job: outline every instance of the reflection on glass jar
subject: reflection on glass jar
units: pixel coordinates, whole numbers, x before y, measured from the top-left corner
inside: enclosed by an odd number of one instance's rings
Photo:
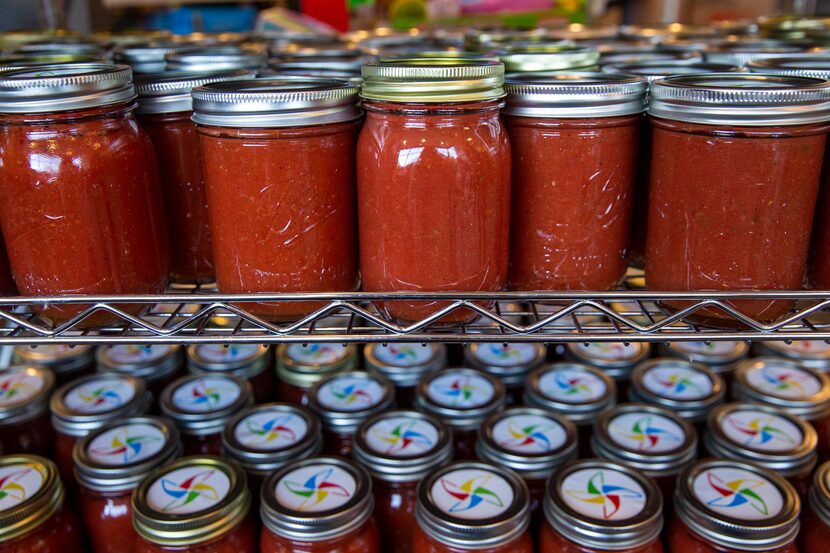
[[[48,369],[32,367],[14,366],[0,372],[0,451],[5,454],[30,453],[50,457],[53,450],[54,434],[49,418],[49,403],[55,380],[53,373]]]
[[[818,468],[814,475],[808,499],[805,503],[801,518],[801,530],[799,536],[799,544],[801,552],[821,551],[830,541],[830,463],[825,463]]]

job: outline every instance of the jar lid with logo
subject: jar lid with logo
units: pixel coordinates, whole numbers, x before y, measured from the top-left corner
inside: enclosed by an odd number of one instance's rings
[[[249,407],[231,419],[224,428],[222,435],[223,450],[226,455],[238,463],[250,474],[266,475],[293,461],[310,457],[318,454],[322,447],[323,441],[320,422],[307,408],[281,403],[269,403]]]
[[[382,375],[399,387],[404,388],[416,386],[425,374],[443,369],[447,366],[447,349],[444,344],[428,343],[429,344],[392,343],[386,344],[375,343],[364,346],[364,356],[367,369]]]
[[[372,416],[361,424],[356,433],[352,454],[355,461],[367,469],[371,476],[379,480],[389,482],[417,482],[426,477],[429,473],[451,461],[453,453],[452,431],[438,418],[412,410],[392,410]]]
[[[304,389],[309,389],[314,384],[331,374],[339,372],[353,370],[357,367],[358,353],[356,346],[352,344],[333,344],[322,343],[318,344],[282,344],[277,347],[277,376],[285,383]]]
[[[617,390],[615,382],[602,371],[588,365],[575,363],[555,363],[538,368],[530,374],[525,388],[525,404],[549,409],[561,414],[578,426],[592,425],[599,414],[615,406]]]
[[[589,71],[596,68],[601,54],[595,49],[587,46],[568,44],[551,44],[539,43],[520,46],[510,46],[499,57],[505,67],[505,71],[512,74],[554,71]]]
[[[19,366],[12,366],[7,369],[0,371],[0,425],[9,425],[27,421],[39,417],[48,411],[50,398],[55,384],[54,374],[47,368]]]
[[[643,60],[638,62],[604,65],[603,70],[607,72],[641,76],[650,81],[674,75],[685,74],[719,73],[728,72],[738,72],[742,69],[735,65],[718,63],[702,62],[690,62],[686,60]]]
[[[525,479],[536,480],[545,480],[557,468],[567,462],[575,459],[578,453],[578,442],[576,426],[566,418],[549,410],[532,407],[512,407],[491,416],[482,425],[476,445],[477,456],[481,460],[514,470]]]
[[[155,470],[142,480],[132,497],[133,525],[139,536],[152,543],[170,547],[180,547],[199,544],[216,539],[231,531],[243,521],[250,511],[251,499],[244,471],[236,465],[214,456],[193,456],[180,459]]]
[[[812,485],[808,494],[808,499],[811,510],[825,525],[830,526],[830,462],[825,462],[814,472]]]
[[[722,378],[704,365],[683,360],[668,358],[657,358],[639,364],[632,374],[629,394],[631,400],[665,407],[673,411],[683,418],[693,423],[704,421],[713,407],[723,403],[726,391],[726,387]]]
[[[212,83],[248,79],[252,79],[257,75],[251,70],[237,70],[218,72],[194,72],[172,71],[157,73],[148,73],[136,76],[134,83],[138,96],[138,106],[136,112],[140,114],[172,113],[177,112],[188,112],[192,110],[192,100],[191,93],[193,88]]]
[[[96,351],[96,361],[100,372],[116,372],[144,379],[151,383],[166,378],[175,372],[184,362],[184,349],[178,345],[161,344],[148,346],[132,345],[99,346]]]
[[[422,531],[431,538],[449,547],[468,550],[506,548],[527,531],[530,521],[529,491],[525,482],[514,472],[488,463],[474,462],[456,462],[435,471],[420,482],[417,492],[416,521]]]
[[[220,433],[231,418],[253,402],[253,391],[249,381],[232,375],[218,374],[216,375],[191,375],[180,378],[170,383],[163,389],[160,399],[160,408],[163,415],[173,420],[182,434],[199,436]]]
[[[50,519],[63,505],[65,497],[64,487],[59,477],[56,465],[51,461],[37,455],[23,454],[0,456],[0,481],[4,482],[4,489],[16,489],[18,493],[6,494],[0,513],[0,546],[10,541],[36,530]]]
[[[165,55],[193,48],[192,44],[158,40],[126,45],[116,48],[113,53],[113,62],[130,66],[135,74],[159,73],[166,70]]]
[[[629,465],[606,460],[590,459],[571,462],[555,472],[548,481],[543,505],[546,520],[554,531],[579,546],[610,551],[636,549],[658,540],[663,524],[663,501],[661,493],[654,481]]]
[[[590,343],[577,342],[566,344],[566,357],[573,361],[586,364],[600,369],[607,375],[616,380],[628,380],[632,372],[637,365],[649,358],[651,351],[651,344],[644,342],[617,343],[613,342],[594,342]]]
[[[487,373],[498,378],[506,387],[523,386],[529,372],[539,366],[545,361],[547,350],[544,344],[538,343],[512,343],[508,344],[496,343],[474,343],[464,348],[464,358],[467,364],[473,368]]]
[[[37,366],[49,368],[56,376],[67,375],[94,365],[94,347],[82,345],[75,346],[59,345],[40,345],[35,347],[31,346],[15,346],[13,357],[15,363],[30,366]]]
[[[751,72],[756,73],[783,75],[791,75],[826,79],[830,78],[830,56],[826,55],[800,55],[798,56],[786,56],[754,60],[747,63],[747,67]],[[765,342],[759,342],[760,345]]]
[[[254,70],[264,68],[267,64],[267,54],[250,48],[231,46],[216,46],[207,48],[191,48],[170,52],[165,55],[166,66],[165,71],[184,71],[193,72],[216,71]]]
[[[76,478],[85,489],[101,492],[120,492],[134,489],[149,472],[170,462],[181,455],[182,449],[179,433],[171,421],[157,417],[148,416],[127,418],[111,421],[83,437],[73,452]]]
[[[306,542],[317,542],[345,535],[359,528],[372,517],[374,505],[370,478],[363,468],[343,459],[334,457],[314,457],[290,463],[274,473],[264,482],[262,489],[261,508],[262,522],[268,530],[281,537]]]
[[[81,437],[112,420],[133,416],[141,415],[147,412],[150,402],[145,383],[142,379],[115,373],[99,373],[74,380],[59,388],[51,397],[50,406],[52,414],[52,425],[59,433],[70,436]]]
[[[796,361],[802,366],[808,367],[825,373],[830,372],[830,344],[822,340],[797,340],[790,343],[781,341],[759,342],[753,344],[758,356],[778,356]]]
[[[200,344],[187,346],[187,361],[189,372],[196,374],[206,374],[229,373],[242,378],[251,379],[266,370],[270,369],[273,363],[273,351],[268,345],[256,344],[234,344],[230,345],[214,344]]]
[[[462,431],[476,430],[489,415],[502,409],[506,401],[506,391],[504,386],[497,378],[477,370],[464,368],[450,368],[424,376],[416,390],[415,405],[417,409],[440,418],[454,430]]]
[[[749,344],[741,341],[689,341],[687,342],[670,342],[666,344],[659,344],[658,349],[661,354],[703,364],[709,367],[714,373],[721,374],[730,372],[735,369],[735,364],[749,356]]]
[[[800,365],[794,361],[771,357],[750,358],[739,364],[735,372],[732,392],[736,399],[778,407],[793,415],[800,416],[810,421],[822,418],[830,415],[830,377],[820,372]]]
[[[784,479],[772,471],[755,464],[723,459],[708,459],[697,463],[682,473],[678,479],[674,500],[676,516],[695,534],[711,544],[732,550],[749,551],[770,551],[785,547],[795,539],[799,529],[800,501],[794,488]]]
[[[708,418],[705,442],[707,449],[714,456],[739,460],[757,462],[787,478],[810,473],[817,463],[817,433],[811,425],[799,417],[792,415],[781,409],[753,403],[736,402],[723,405],[712,411]]]
[[[308,393],[308,407],[321,420],[325,430],[340,434],[353,434],[365,419],[377,413],[385,411],[393,405],[395,400],[395,389],[391,382],[381,376],[361,371],[349,371],[328,376],[314,385]]]

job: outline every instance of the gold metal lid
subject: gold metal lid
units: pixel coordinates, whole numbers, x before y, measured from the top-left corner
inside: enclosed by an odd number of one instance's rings
[[[64,488],[57,474],[57,468],[53,462],[37,455],[20,454],[0,457],[0,486],[5,496],[0,507],[0,544],[19,537],[36,529],[50,518],[62,505],[64,498]]]
[[[540,45],[528,45],[517,48],[508,48],[507,52],[499,57],[505,66],[507,72],[514,73],[581,69],[595,66],[598,62],[600,57],[599,51],[588,46],[539,44]]]

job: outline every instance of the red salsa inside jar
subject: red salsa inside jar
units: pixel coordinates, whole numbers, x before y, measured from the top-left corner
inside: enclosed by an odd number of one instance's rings
[[[0,372],[0,449],[4,454],[31,453],[49,457],[53,450],[54,434],[49,419],[49,402],[55,382],[53,373],[47,369],[33,367],[13,366]]]
[[[830,543],[830,461],[820,466],[814,475],[811,489],[802,514],[802,524],[799,536],[799,544],[801,553],[820,551]]]

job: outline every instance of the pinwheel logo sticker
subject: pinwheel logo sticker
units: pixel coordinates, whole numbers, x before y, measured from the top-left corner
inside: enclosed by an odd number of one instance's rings
[[[744,445],[752,446],[755,445],[764,445],[775,440],[779,440],[792,446],[795,446],[797,442],[793,438],[773,424],[774,418],[771,417],[765,418],[756,417],[745,423],[731,416],[727,416],[725,420],[736,432],[745,437]]]
[[[681,437],[668,430],[655,425],[651,416],[646,416],[636,420],[629,429],[613,425],[612,430],[629,440],[637,443],[637,451],[646,452],[656,449],[661,443],[669,442],[678,444],[683,441]]]
[[[0,381],[0,401],[8,401],[23,393],[30,394],[34,392],[35,388],[25,381],[26,375],[22,374],[20,375],[14,375]]]
[[[123,462],[129,462],[138,457],[147,445],[161,441],[160,437],[145,435],[139,435],[131,436],[128,428],[123,428],[113,436],[112,441],[106,447],[90,448],[90,453],[102,456],[120,456]]]
[[[643,493],[620,485],[611,484],[606,482],[606,476],[604,471],[598,471],[590,477],[584,490],[565,490],[566,494],[581,502],[598,506],[601,510],[603,519],[612,519],[624,504],[631,500],[641,500],[645,497]]]
[[[191,391],[190,401],[194,406],[205,407],[209,409],[215,409],[222,403],[222,394],[224,390],[219,386],[208,386],[207,382],[200,380],[195,383]]]
[[[245,427],[255,438],[253,443],[270,443],[281,439],[286,440],[292,443],[297,441],[296,433],[287,425],[293,420],[294,415],[289,414],[279,417],[272,418],[261,424],[254,421],[249,420],[245,422]]]
[[[26,490],[20,481],[29,474],[36,469],[30,465],[14,471],[0,478],[0,501],[10,498],[15,504],[19,504],[27,499]]]
[[[164,493],[172,498],[167,504],[162,507],[162,511],[167,512],[174,511],[190,504],[200,498],[203,498],[211,502],[219,501],[219,495],[216,489],[208,483],[211,477],[216,471],[213,469],[208,469],[197,473],[179,482],[168,479],[162,479],[161,486]]]
[[[547,432],[556,427],[552,424],[548,424],[540,423],[517,426],[510,420],[507,431],[510,437],[499,442],[501,446],[510,449],[532,448],[534,446],[544,452],[548,452],[552,450],[553,446]]]
[[[471,402],[479,388],[470,382],[470,377],[466,377],[454,379],[449,386],[439,389],[440,393],[449,398],[452,406],[467,404]]]
[[[472,510],[481,505],[488,504],[495,507],[504,508],[504,503],[497,493],[487,487],[487,483],[493,476],[488,474],[468,479],[460,484],[455,483],[447,478],[441,478],[440,481],[441,486],[446,493],[457,500],[448,510],[449,513],[454,514]]]
[[[388,444],[385,454],[399,454],[407,450],[411,447],[419,447],[423,450],[427,450],[433,447],[433,442],[424,434],[414,430],[417,420],[408,419],[398,424],[389,432],[374,431],[375,436],[380,440]]]
[[[411,347],[406,345],[402,346],[388,345],[388,350],[392,355],[395,360],[401,361],[408,358],[412,360],[417,360],[417,354]]]
[[[571,396],[592,397],[592,392],[591,387],[586,383],[586,379],[580,376],[573,376],[569,377],[561,373],[555,373],[554,377],[554,381],[558,395],[567,396]]]
[[[773,371],[768,367],[761,369],[761,376],[764,382],[776,391],[783,392],[789,392],[796,391],[802,397],[807,395],[803,382],[804,378],[796,373],[787,371]]]
[[[359,382],[355,382],[342,386],[338,386],[332,383],[331,390],[332,395],[342,404],[347,405],[361,404],[370,405],[375,401],[372,395],[364,389],[365,383]]]
[[[490,354],[499,359],[504,360],[508,360],[512,358],[518,358],[521,356],[519,351],[516,348],[509,345],[493,344],[487,344],[487,348]]]
[[[764,481],[759,479],[739,478],[727,482],[717,475],[711,472],[707,476],[707,481],[710,487],[717,493],[717,497],[705,503],[709,506],[731,509],[747,505],[764,516],[769,516],[769,511],[766,502],[755,490],[764,485]]]
[[[101,386],[89,392],[83,390],[79,391],[78,396],[84,404],[92,408],[108,404],[113,408],[120,407],[123,403],[121,396],[116,391],[103,386]]]
[[[661,386],[665,393],[672,395],[679,396],[691,392],[698,396],[705,396],[705,390],[691,379],[689,375],[682,373],[673,373],[666,377],[655,376],[656,382]]]
[[[303,482],[299,482],[288,480],[283,481],[285,486],[293,495],[304,498],[296,510],[301,511],[308,510],[321,504],[329,497],[347,498],[351,496],[348,490],[344,487],[331,480],[334,470],[333,468],[327,468],[313,474]]]

